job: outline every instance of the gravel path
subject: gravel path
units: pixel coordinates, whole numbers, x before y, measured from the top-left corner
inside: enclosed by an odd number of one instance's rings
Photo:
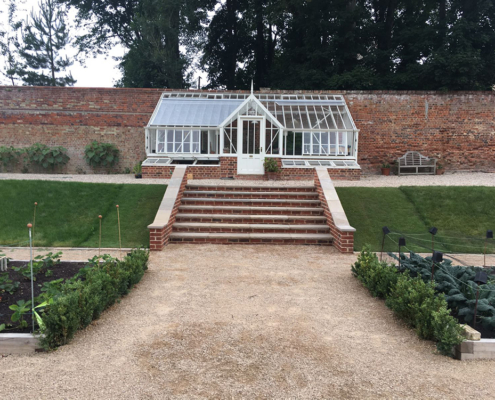
[[[440,175],[402,176],[363,175],[359,181],[351,181],[333,180],[335,187],[387,187],[410,186],[495,186],[495,173],[469,173],[465,172]],[[169,179],[135,179],[132,174],[93,175],[34,174],[22,174],[0,173],[0,180],[4,179],[27,180],[44,180],[101,183],[153,184],[168,184]],[[202,184],[220,185],[241,186],[245,185],[278,186],[296,186],[313,185],[313,180],[283,181],[256,181],[221,179],[199,179],[190,181],[191,183]]]
[[[332,248],[273,246],[253,246],[177,245],[167,247],[165,251],[152,254],[150,269],[131,294],[102,315],[98,321],[77,335],[73,342],[52,353],[0,358],[0,375],[3,399],[61,398],[82,399],[110,399],[289,398],[306,399],[341,398],[345,399],[424,398],[466,399],[493,398],[495,382],[488,378],[495,368],[495,361],[461,362],[435,354],[433,343],[419,340],[414,332],[397,321],[382,301],[372,298],[351,274],[349,267],[356,255],[341,255]]]
[[[54,181],[75,182],[98,183],[132,184],[168,184],[169,180],[167,179],[136,179],[133,174],[79,174],[72,175],[64,174],[31,174],[9,173],[0,173],[0,180],[39,180]]]

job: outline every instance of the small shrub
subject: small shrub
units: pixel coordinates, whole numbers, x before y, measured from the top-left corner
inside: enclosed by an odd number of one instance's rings
[[[279,166],[278,168],[277,160],[274,158],[270,158],[266,157],[264,160],[264,166],[265,172],[273,172],[275,173],[280,171]]]
[[[114,165],[118,162],[119,158],[119,151],[115,145],[110,143],[101,143],[97,141],[93,141],[93,142],[85,147],[85,153],[84,157],[88,164],[93,167],[110,167]]]
[[[44,144],[36,143],[31,146],[25,149],[29,162],[37,165],[45,169],[50,168],[53,170],[54,168],[66,165],[70,158],[67,154],[67,150],[63,147],[59,146],[53,147],[49,147]]]
[[[120,296],[127,294],[132,286],[140,281],[147,267],[149,251],[141,249],[135,249],[122,260],[118,260],[111,257],[104,257],[103,263],[99,263],[96,258],[91,259],[88,265],[80,275],[84,277],[84,280],[69,281],[61,285],[60,292],[54,294],[53,301],[49,301],[42,316],[43,324],[42,334],[43,332],[42,344],[47,348],[54,348],[65,344],[73,337],[77,330],[85,327],[90,324],[92,320],[98,318],[105,309],[115,303]]]
[[[451,316],[446,306],[442,306],[438,311],[432,311],[433,321],[433,328],[435,340],[437,340],[437,348],[440,353],[444,355],[451,356],[453,347],[459,344],[463,341],[462,333],[462,329],[455,318]]]
[[[395,267],[384,262],[380,262],[375,254],[370,251],[369,247],[365,246],[360,255],[357,262],[351,267],[353,273],[369,290],[374,297],[385,298],[389,295],[391,290],[395,285],[399,276],[399,272]]]
[[[3,169],[7,170],[11,170],[19,161],[19,159],[22,153],[21,149],[17,149],[12,146],[8,147],[4,146],[0,146],[0,162],[2,165]]]

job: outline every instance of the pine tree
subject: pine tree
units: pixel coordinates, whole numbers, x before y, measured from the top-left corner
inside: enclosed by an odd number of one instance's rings
[[[39,4],[39,14],[31,13],[31,21],[28,21],[22,36],[23,43],[19,49],[19,54],[23,64],[15,70],[21,78],[24,84],[35,86],[73,86],[76,81],[69,72],[66,76],[58,76],[74,63],[68,57],[61,54],[70,43],[70,38],[67,26],[65,22],[66,14],[65,10],[53,0],[42,0]]]

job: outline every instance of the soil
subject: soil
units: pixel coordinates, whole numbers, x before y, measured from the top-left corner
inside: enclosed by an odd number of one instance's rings
[[[19,288],[12,294],[5,292],[0,292],[0,325],[4,323],[7,325],[12,324],[11,317],[13,311],[9,309],[10,305],[15,304],[20,300],[31,301],[31,281],[12,269],[12,266],[21,266],[26,264],[26,262],[16,261],[11,261],[8,265],[9,280],[21,282]],[[80,269],[87,264],[84,262],[66,262],[62,261],[60,264],[52,268],[53,274],[47,278],[43,273],[38,274],[34,283],[34,297],[39,296],[44,283],[62,278],[67,279],[73,277]],[[7,327],[7,330],[2,332],[15,333],[30,333],[32,330],[32,320],[31,315],[26,314],[24,319],[29,323],[27,328],[12,328]]]

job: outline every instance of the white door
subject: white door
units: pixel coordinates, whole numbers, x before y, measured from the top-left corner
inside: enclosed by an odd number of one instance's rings
[[[240,117],[239,123],[238,142],[238,174],[264,174],[264,170],[263,163],[265,155],[264,142],[265,144],[265,122],[263,117]]]

